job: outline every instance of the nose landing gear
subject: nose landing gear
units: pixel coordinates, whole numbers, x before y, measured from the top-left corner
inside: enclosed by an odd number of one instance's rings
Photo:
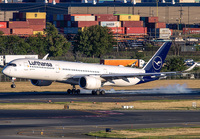
[[[11,88],[16,88],[16,86],[14,82],[16,79],[15,77],[12,77],[12,81]]]

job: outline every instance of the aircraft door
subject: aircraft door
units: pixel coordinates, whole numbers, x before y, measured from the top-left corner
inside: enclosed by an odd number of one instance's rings
[[[24,70],[27,71],[28,71],[28,66],[29,66],[27,62],[24,62]]]
[[[59,65],[57,65],[55,66],[56,70],[56,73],[60,73],[60,69]]]

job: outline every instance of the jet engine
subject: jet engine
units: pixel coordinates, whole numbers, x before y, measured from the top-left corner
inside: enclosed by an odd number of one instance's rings
[[[48,86],[52,84],[52,81],[40,80],[31,80],[31,83],[36,86]]]
[[[91,76],[84,76],[86,77],[81,77],[79,80],[79,85],[81,88],[88,89],[99,89],[101,86],[101,80]]]

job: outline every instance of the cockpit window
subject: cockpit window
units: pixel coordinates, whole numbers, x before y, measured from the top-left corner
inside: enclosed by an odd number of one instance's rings
[[[10,63],[6,66],[11,66],[16,67],[17,65],[13,63]]]

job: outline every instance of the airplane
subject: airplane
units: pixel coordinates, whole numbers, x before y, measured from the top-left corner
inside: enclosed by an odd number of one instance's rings
[[[2,72],[3,74],[12,78],[12,83],[11,87],[15,88],[14,80],[17,78],[21,78],[30,79],[31,83],[36,86],[48,86],[52,84],[52,82],[57,82],[71,84],[74,89],[68,89],[67,92],[69,94],[80,94],[80,89],[76,89],[75,85],[79,85],[81,88],[91,90],[93,95],[105,94],[105,90],[99,89],[104,86],[130,86],[157,80],[163,77],[172,76],[178,72],[160,72],[161,69],[172,43],[170,42],[165,42],[157,51],[144,67],[141,69],[128,67],[116,66],[105,65],[93,64],[74,62],[62,61],[50,60],[46,60],[46,58],[40,59],[16,59],[7,64],[7,65]]]

